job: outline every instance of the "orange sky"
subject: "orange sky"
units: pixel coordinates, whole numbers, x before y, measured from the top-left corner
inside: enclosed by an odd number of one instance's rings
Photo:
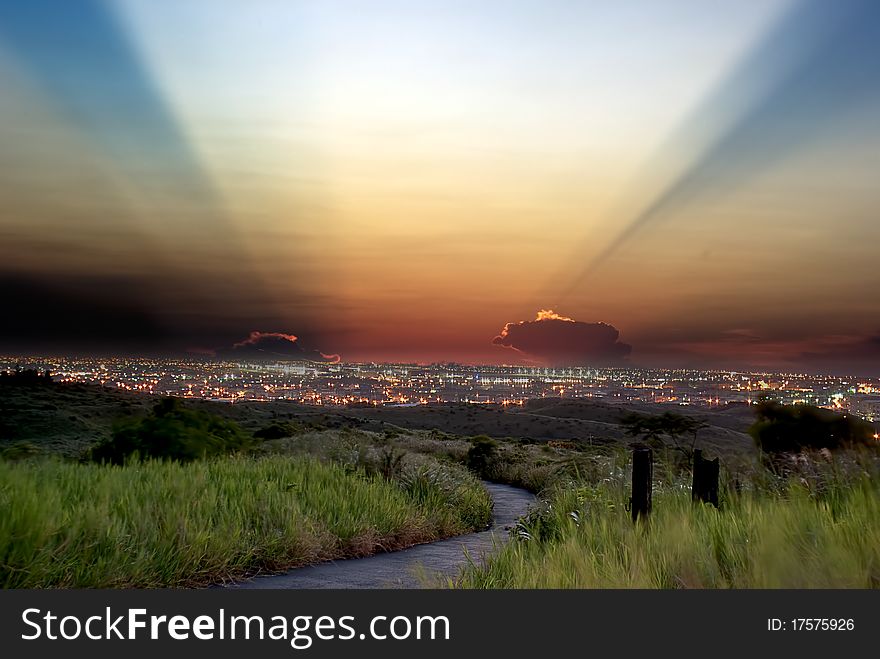
[[[827,368],[880,363],[873,351],[880,328],[877,264],[880,145],[875,71],[863,56],[876,52],[872,3],[849,0],[836,9],[811,1],[768,0],[722,7],[694,1],[637,2],[620,9],[597,2],[376,2],[369,12],[353,12],[343,1],[279,3],[84,1],[74,16],[39,11],[6,7],[0,37],[0,251],[2,304],[17,318],[1,337],[6,351],[64,349],[145,351],[227,347],[257,331],[294,334],[309,348],[355,360],[506,362],[524,356],[491,343],[507,322],[530,321],[544,308],[585,323],[609,322],[631,348],[630,363]]]

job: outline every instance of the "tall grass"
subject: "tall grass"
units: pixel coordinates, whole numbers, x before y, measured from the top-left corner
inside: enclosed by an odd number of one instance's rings
[[[457,586],[469,588],[880,588],[880,485],[876,472],[844,473],[831,466],[820,480],[797,477],[772,488],[754,487],[739,494],[729,492],[721,509],[692,503],[688,486],[667,483],[655,494],[653,512],[648,522],[634,525],[625,506],[618,483],[609,482],[562,489],[549,498],[544,507],[520,522],[514,533],[517,537],[484,565],[473,565],[458,578]]]
[[[258,459],[224,459],[188,464],[148,462],[120,467],[50,461],[10,463],[0,461],[0,586],[8,588],[75,587],[152,587],[206,584],[258,572],[294,567],[326,559],[356,556],[397,548],[470,530],[473,526],[473,505],[480,504],[490,511],[489,498],[476,482],[460,484],[461,497],[416,496],[398,484],[311,459],[275,456]]]

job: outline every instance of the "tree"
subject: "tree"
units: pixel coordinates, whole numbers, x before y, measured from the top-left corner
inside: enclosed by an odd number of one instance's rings
[[[628,436],[641,437],[643,442],[654,448],[662,448],[666,446],[664,435],[670,439],[675,449],[679,450],[690,459],[696,446],[698,432],[709,425],[698,418],[667,412],[660,415],[646,415],[631,413],[622,416],[620,422]],[[690,435],[692,439],[690,446],[683,443],[679,438],[685,435]]]

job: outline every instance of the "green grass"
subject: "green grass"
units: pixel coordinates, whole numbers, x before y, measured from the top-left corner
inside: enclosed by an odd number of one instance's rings
[[[258,459],[228,458],[182,465],[168,462],[147,462],[120,467],[56,461],[0,462],[0,588],[87,587],[157,587],[207,584],[265,571],[273,571],[331,559],[365,555],[457,534],[486,524],[491,512],[491,500],[476,480],[462,475],[442,477],[443,471],[429,466],[396,483],[307,457],[270,456]]]
[[[655,491],[653,512],[648,523],[633,524],[625,505],[621,484],[612,481],[562,489],[550,497],[543,508],[521,522],[515,531],[516,538],[483,566],[470,566],[454,585],[467,588],[880,588],[880,481],[875,470],[853,474],[825,473],[814,479],[798,477],[772,487],[754,487],[740,494],[729,493],[721,508],[692,504],[689,489],[683,482],[660,484],[660,492]]]

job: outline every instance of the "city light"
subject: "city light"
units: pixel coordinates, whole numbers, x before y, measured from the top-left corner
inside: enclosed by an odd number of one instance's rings
[[[314,406],[385,406],[408,407],[455,403],[495,405],[501,408],[527,405],[529,400],[547,398],[586,398],[625,403],[629,402],[717,408],[732,405],[759,404],[763,395],[785,404],[806,404],[849,412],[874,423],[880,416],[880,380],[862,380],[854,387],[850,378],[820,375],[666,369],[618,368],[503,366],[452,364],[403,364],[307,362],[245,363],[199,360],[128,358],[81,359],[36,357],[0,357],[0,371],[11,371],[17,368],[49,370],[55,381],[96,385],[138,394],[182,396],[229,403],[286,400]],[[758,397],[752,392],[763,389]]]

